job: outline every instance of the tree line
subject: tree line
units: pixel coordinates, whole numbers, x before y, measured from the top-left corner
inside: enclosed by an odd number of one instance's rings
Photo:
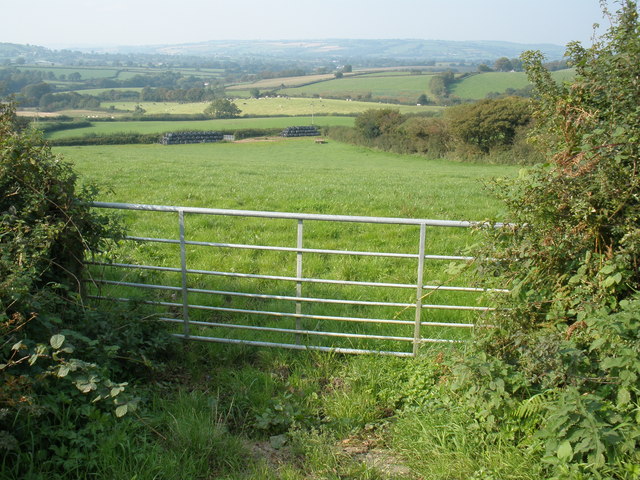
[[[328,127],[327,133],[330,138],[398,153],[427,155],[431,157],[449,157],[459,159],[491,158],[496,161],[511,163],[534,163],[540,159],[540,153],[531,145],[526,142],[527,133],[531,127],[532,116],[533,112],[529,100],[517,97],[507,97],[496,99],[487,99],[474,103],[458,105],[447,109],[444,114],[431,116],[408,114],[404,115],[395,109],[383,109],[369,110],[356,117],[355,127]]]

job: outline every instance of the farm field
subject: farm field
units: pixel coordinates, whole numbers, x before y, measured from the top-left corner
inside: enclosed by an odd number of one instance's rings
[[[140,92],[144,89],[141,87],[120,87],[116,88],[99,88],[89,89],[73,90],[73,92],[86,95],[99,95],[108,92],[112,91],[121,92],[128,91]]]
[[[54,149],[74,162],[82,180],[107,184],[112,191],[101,196],[100,201],[327,214],[446,219],[481,220],[501,217],[501,211],[483,189],[482,182],[492,177],[515,174],[516,168],[464,164],[388,154],[332,142],[319,146],[310,139],[282,139],[274,142],[167,146],[68,147]],[[308,248],[344,248],[348,250],[414,253],[417,248],[417,227],[309,222],[306,227],[305,244]],[[186,220],[190,240],[295,247],[295,222],[284,220],[246,219],[196,216]],[[401,283],[410,283],[415,275],[415,261],[407,259],[368,259],[310,254],[305,256],[305,277]],[[295,271],[295,256],[285,252],[239,251],[216,253],[195,246],[188,251],[191,268],[291,276]],[[410,303],[416,292],[319,285],[305,285],[304,295],[319,298],[351,298]],[[192,280],[197,287],[283,295],[295,295],[294,285],[262,280],[240,279],[214,280],[197,277]],[[412,309],[313,304],[304,310],[311,314],[413,320]],[[432,254],[460,255],[475,238],[467,229],[435,228],[428,230],[427,251]],[[132,235],[175,238],[175,216],[147,213],[126,216]],[[176,267],[176,247],[155,244],[130,247],[122,254],[146,264]],[[475,306],[480,302],[479,295],[455,292],[431,292],[428,302]],[[357,332],[412,337],[412,326],[382,325],[357,325]],[[451,279],[442,261],[434,261],[424,270],[427,284],[445,283]],[[427,312],[430,321],[471,322],[476,314],[436,310]],[[288,308],[287,302],[234,300],[233,307],[277,311]],[[425,336],[465,338],[469,330],[431,327]],[[258,319],[249,314],[241,315],[242,321],[275,327],[287,324],[280,319]],[[339,331],[349,327],[336,322],[321,325],[314,321],[303,328]],[[332,343],[353,348],[371,348],[363,341],[344,340]],[[399,349],[398,345],[386,340],[377,340],[374,349]],[[229,300],[215,297],[204,300],[196,296],[197,301],[229,306]],[[134,281],[148,281],[158,277],[131,273]],[[268,335],[264,340],[286,341],[281,334]],[[211,317],[195,312],[194,319]],[[456,281],[472,281],[464,275]],[[177,278],[169,276],[167,281],[176,283]]]
[[[529,83],[526,74],[522,72],[489,72],[480,74],[473,75],[458,82],[452,86],[452,94],[461,98],[477,100],[485,98],[490,93],[502,93],[509,89],[520,89],[526,87]],[[574,74],[572,69],[551,72],[552,77],[559,82],[567,81],[571,79]]]
[[[63,75],[67,76],[76,72],[81,74],[81,80],[105,78],[112,78],[121,80],[131,78],[137,75],[151,74],[160,72],[157,68],[131,67],[120,67],[110,66],[98,67],[76,66],[48,66],[44,65],[40,66],[26,65],[19,68],[22,70],[50,72],[58,76]],[[184,75],[190,75],[207,78],[216,77],[225,72],[221,69],[212,69],[204,68],[200,69],[192,68],[169,68],[168,71],[178,72]]]
[[[314,125],[321,126],[353,126],[355,117],[341,116],[316,116],[312,119],[311,117],[302,116],[298,117],[243,118],[233,119],[217,119],[197,121],[137,121],[95,122],[89,127],[51,132],[46,138],[54,140],[90,135],[107,135],[119,133],[161,134],[167,132],[195,130],[213,130],[230,131],[242,129],[256,129],[285,128],[291,126]]]
[[[57,76],[64,75],[69,75],[76,72],[80,73],[82,79],[115,78],[121,69],[114,67],[95,67],[73,66],[68,67],[48,66],[21,66],[20,70],[30,71],[51,72]]]
[[[359,74],[360,77],[384,77],[401,76],[416,75],[409,71],[377,71],[375,72]]]
[[[259,80],[251,83],[243,83],[227,87],[227,90],[231,91],[236,90],[249,90],[253,88],[264,89],[280,89],[283,85],[286,87],[294,87],[327,80],[334,78],[334,74],[320,74],[318,75],[308,75],[292,77],[283,77]]]
[[[354,99],[370,96],[374,99],[383,98],[406,103],[414,103],[421,94],[429,94],[430,75],[403,75],[375,76],[363,75],[331,80],[301,87],[281,89],[281,93],[293,96],[309,96],[318,95],[322,97],[350,97]]]
[[[109,184],[116,190],[100,199],[107,201],[180,204],[184,205],[337,214],[403,216],[414,218],[469,219],[479,220],[500,215],[501,211],[481,183],[490,178],[518,173],[518,166],[481,165],[392,154],[335,142],[315,146],[312,139],[283,139],[281,143],[259,142],[240,144],[183,145],[172,147],[153,145],[58,147],[55,151],[74,163],[83,180]],[[218,172],[215,180],[206,173],[212,169]],[[195,188],[183,189],[181,184],[190,184]],[[197,186],[201,186],[204,191],[196,195]]]
[[[354,115],[373,108],[389,108],[387,104],[316,98],[243,98],[235,102],[241,111],[241,115],[254,115],[258,116],[277,115],[285,115],[294,116],[298,115],[329,114]],[[208,106],[208,102],[190,103],[129,102],[103,102],[100,107],[108,109],[112,107],[119,111],[134,111],[136,105],[140,105],[149,114],[192,114],[203,113],[204,109]],[[443,107],[423,107],[400,105],[391,105],[402,113],[415,113],[440,109]]]

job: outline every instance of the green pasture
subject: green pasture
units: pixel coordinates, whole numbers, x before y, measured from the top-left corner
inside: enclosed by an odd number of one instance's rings
[[[171,68],[170,71],[176,71],[186,76],[191,76],[207,78],[216,77],[220,76],[224,74],[224,69],[204,68]]]
[[[373,99],[379,98],[390,99],[406,103],[414,103],[421,94],[429,94],[429,84],[431,76],[426,75],[371,76],[370,75],[348,77],[317,83],[296,88],[286,88],[280,92],[292,96],[309,96],[318,95],[322,97],[341,97],[362,98],[370,94]]]
[[[369,73],[359,74],[360,77],[393,77],[400,76],[417,75],[408,71],[381,71]]]
[[[141,71],[137,71],[121,70],[118,72],[117,79],[120,80],[128,80],[133,78],[139,75],[143,75],[147,72]]]
[[[503,214],[501,208],[485,189],[484,182],[492,177],[515,174],[519,168],[510,166],[461,163],[442,160],[428,160],[423,157],[398,155],[330,141],[322,146],[314,144],[313,138],[285,139],[278,142],[258,142],[239,144],[207,144],[171,146],[149,145],[57,147],[55,151],[74,163],[83,180],[107,184],[115,189],[100,199],[108,201],[179,204],[183,205],[338,214],[373,215],[397,217],[480,220]],[[195,187],[185,189],[183,183]],[[104,122],[115,126],[118,122]]]
[[[241,111],[241,115],[253,115],[257,116],[280,115],[294,116],[301,115],[329,114],[354,115],[373,108],[388,108],[390,105],[371,102],[363,102],[317,98],[293,98],[282,97],[278,98],[244,98],[236,100],[236,104]],[[101,108],[106,109],[113,108],[117,111],[133,112],[139,104],[148,114],[194,114],[203,113],[209,102],[188,103],[136,102],[101,102]],[[423,107],[400,105],[392,105],[403,113],[416,113],[436,109],[440,107]]]
[[[452,87],[452,94],[461,98],[478,100],[484,98],[490,93],[502,93],[509,89],[521,89],[529,85],[528,78],[524,72],[488,72],[485,73],[473,75],[455,83]],[[560,82],[568,81],[572,79],[575,74],[572,69],[555,71],[551,73],[553,78]]]
[[[239,90],[233,89],[235,90],[226,90],[225,92],[229,98],[235,98],[233,99],[242,98],[251,98],[252,96],[250,90]]]
[[[202,114],[208,103],[204,102],[186,103],[168,102],[101,102],[101,109],[115,109],[116,111],[133,112],[137,104],[150,114]]]
[[[235,102],[244,114],[251,115],[301,115],[324,114],[355,115],[371,109],[388,108],[388,104],[319,98],[309,98],[281,97],[277,98],[243,99]],[[401,113],[415,113],[427,111],[436,107],[422,107],[399,105],[393,105],[393,108],[399,109]]]
[[[90,89],[72,90],[76,93],[87,95],[100,95],[109,92],[113,91],[120,92],[127,91],[141,92],[143,88],[141,87],[120,87],[116,88],[100,88]]]
[[[495,176],[516,174],[516,168],[466,164],[384,153],[334,142],[318,145],[311,139],[284,139],[273,142],[165,146],[161,145],[57,148],[66,158],[74,162],[82,181],[93,181],[110,187],[98,200],[106,201],[251,210],[394,217],[483,220],[502,217],[502,208],[484,191],[483,183]],[[305,223],[305,247],[403,253],[417,253],[418,227],[410,226],[335,224],[309,221]],[[297,222],[290,220],[206,216],[192,215],[185,220],[189,240],[234,244],[247,244],[295,247]],[[361,257],[320,254],[304,254],[304,277],[409,284],[415,281],[416,259]],[[189,267],[194,269],[287,276],[295,276],[295,253],[188,246]],[[189,275],[191,288],[295,296],[295,282]],[[304,284],[303,295],[318,298],[341,298],[409,303],[416,301],[414,289],[390,289]],[[366,318],[390,318],[411,322],[415,314],[413,308],[336,305],[305,303],[302,310],[307,314],[351,316]],[[145,213],[124,215],[132,235],[177,239],[176,214]],[[427,254],[460,254],[481,235],[461,228],[428,228]],[[176,268],[179,256],[175,245],[138,243],[123,247],[121,254],[126,262]],[[193,295],[191,302],[226,308],[290,311],[295,305],[289,300],[248,299],[202,293]],[[372,325],[304,319],[302,327],[310,330],[345,331],[413,337],[413,325]],[[193,311],[193,320],[238,321],[273,327],[293,327],[293,319],[244,314]],[[467,273],[447,271],[448,261],[430,261],[425,270],[426,285],[474,283]],[[474,306],[481,304],[477,294],[434,291],[426,292],[425,303],[445,303]],[[352,347],[410,351],[410,343],[338,339],[332,344]],[[427,309],[423,318],[429,321],[471,322],[477,314]],[[468,338],[469,330],[424,327],[424,336],[435,338]],[[289,342],[293,339],[282,333],[233,333],[234,337]],[[128,271],[127,281],[153,283],[161,277],[158,272]],[[175,294],[153,290],[144,297],[175,303]],[[177,274],[166,274],[162,280],[176,286],[181,283]],[[207,334],[231,335],[226,329]],[[197,328],[192,334],[206,333]]]
[[[259,80],[255,82],[238,84],[227,87],[228,90],[249,90],[253,88],[264,89],[269,90],[282,88],[283,84],[286,87],[294,87],[314,82],[318,82],[328,80],[334,78],[334,74],[321,74],[317,75],[308,75],[292,77],[283,77]]]
[[[243,129],[258,129],[285,128],[291,126],[315,125],[320,126],[353,126],[355,117],[339,116],[317,116],[313,118],[303,116],[299,117],[242,118],[193,121],[136,121],[94,122],[91,127],[87,127],[53,132],[48,135],[47,139],[60,139],[92,135],[109,135],[119,133],[161,134],[166,132],[187,131],[205,131],[209,130],[220,131],[231,131]]]
[[[163,72],[176,72],[186,76],[191,76],[205,78],[219,77],[224,73],[224,69],[209,69],[205,68],[201,69],[196,68],[168,67],[124,67],[119,69],[118,79],[122,80],[134,77],[138,75],[151,75]]]

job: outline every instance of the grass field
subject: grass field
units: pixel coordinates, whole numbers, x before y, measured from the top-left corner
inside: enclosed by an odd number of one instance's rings
[[[99,135],[108,135],[118,133],[160,134],[168,132],[196,130],[232,131],[242,129],[256,129],[285,128],[291,126],[315,125],[320,126],[353,126],[354,117],[340,116],[315,116],[314,118],[302,116],[298,117],[243,118],[195,121],[158,121],[94,122],[92,126],[53,132],[48,135],[47,139],[62,139],[83,136],[92,134]]]
[[[331,80],[301,87],[284,89],[280,92],[292,96],[311,96],[315,95],[331,97],[331,96],[348,97],[355,99],[364,97],[370,94],[373,99],[380,98],[391,99],[406,103],[415,103],[417,98],[422,94],[429,94],[430,75],[407,75],[375,76],[364,75]]]
[[[334,74],[320,74],[318,75],[308,75],[293,77],[284,77],[268,79],[265,79],[250,83],[244,83],[227,87],[227,90],[249,90],[253,88],[264,89],[268,90],[275,89],[280,89],[283,85],[286,87],[294,87],[311,83],[324,81],[334,78]]]
[[[238,144],[185,145],[170,147],[157,145],[85,147],[62,147],[54,149],[75,164],[83,179],[111,185],[115,191],[105,196],[103,200],[154,203],[166,203],[198,206],[363,215],[404,216],[416,218],[471,219],[481,220],[501,213],[496,203],[484,190],[483,183],[488,178],[516,173],[517,167],[468,164],[385,153],[334,142],[316,146],[311,139],[288,139],[281,142],[261,142]],[[107,121],[104,125],[118,125]]]
[[[359,76],[364,77],[391,77],[400,76],[415,75],[411,72],[407,71],[382,71],[378,72],[367,73],[359,75]]]
[[[328,214],[447,219],[480,220],[500,216],[500,211],[484,191],[482,182],[493,176],[516,173],[514,168],[464,164],[387,154],[332,142],[318,146],[312,139],[284,140],[273,142],[171,146],[74,147],[55,149],[75,163],[82,179],[109,185],[113,192],[99,198],[104,201]],[[326,223],[310,222],[306,226],[305,245],[309,248],[322,248],[409,253],[417,252],[417,227]],[[187,220],[191,240],[295,247],[295,221],[246,219],[195,216]],[[415,275],[415,260],[334,256],[305,254],[305,273],[306,277],[410,284]],[[189,247],[190,268],[290,276],[295,274],[295,255],[285,252],[268,252],[248,250],[215,252],[201,247]],[[411,303],[415,291],[310,284],[304,286],[304,295],[319,298],[344,298]],[[414,313],[410,308],[313,304],[305,307],[305,314],[391,318],[412,321]],[[427,249],[430,254],[460,255],[474,238],[466,229],[434,228],[428,232]],[[295,295],[295,285],[265,280],[237,279],[216,279],[214,289],[283,295]],[[176,226],[174,216],[140,213],[128,224],[135,235],[175,238]],[[141,245],[127,249],[124,254],[153,265],[176,267],[176,246]],[[261,310],[288,311],[288,301],[233,299],[196,295],[194,302]],[[475,306],[479,300],[477,295],[452,292],[430,292],[428,303],[447,303]],[[357,325],[355,331],[412,337],[412,327],[391,325]],[[451,282],[442,261],[433,261],[425,270],[426,285]],[[426,314],[431,321],[469,322],[476,315],[465,312],[430,311]],[[303,328],[341,331],[354,327],[337,322],[306,321]],[[424,336],[466,338],[469,332],[463,329],[445,331],[428,327]],[[281,319],[265,319],[241,314],[242,321],[273,327],[287,324]],[[375,343],[375,349],[390,350],[411,347],[380,340]],[[213,279],[196,276],[191,280],[196,288],[212,288]],[[347,340],[331,343],[349,347],[370,348],[370,342]],[[286,341],[281,334],[266,334],[265,340]],[[197,311],[194,319],[212,317]],[[177,279],[169,274],[166,281],[176,284]],[[457,281],[471,281],[465,275]],[[155,278],[143,275],[136,280]],[[226,322],[232,318],[222,315]]]
[[[371,102],[362,102],[330,99],[312,98],[262,98],[258,99],[250,98],[238,99],[235,103],[241,111],[241,115],[292,115],[333,114],[349,115],[356,114],[375,108],[386,108],[390,105]],[[144,102],[103,102],[100,107],[108,109],[113,106],[117,111],[134,111],[136,105],[140,105],[148,114],[191,114],[202,113],[209,103],[166,103]],[[404,113],[414,113],[440,109],[437,107],[423,107],[400,105],[391,105]]]
[[[531,480],[542,478],[527,449],[510,442],[489,442],[467,432],[468,414],[455,406],[447,407],[445,419],[420,401],[439,385],[429,385],[435,371],[442,371],[441,358],[458,358],[466,344],[427,347],[416,360],[374,356],[342,356],[337,354],[259,349],[235,345],[185,343],[168,362],[167,375],[179,378],[148,397],[142,426],[134,417],[132,428],[121,421],[116,442],[104,442],[99,457],[104,478],[170,479],[215,477],[243,480],[304,480],[310,478],[389,480],[496,478]],[[281,141],[215,145],[76,147],[54,149],[75,163],[81,182],[94,181],[113,187],[98,200],[246,209],[450,219],[482,219],[503,216],[502,207],[485,192],[484,183],[494,177],[517,175],[517,167],[467,164],[389,154],[332,142],[318,146],[310,139],[289,139]],[[296,240],[295,222],[186,216],[188,239],[288,246]],[[305,221],[305,247],[345,245],[359,250],[416,252],[415,229],[369,228],[348,224],[335,225]],[[303,275],[335,278],[403,281],[415,274],[415,263],[359,260],[353,262],[305,253]],[[237,255],[224,250],[202,252],[192,245],[187,247],[188,263],[240,272],[294,274],[293,254],[252,251]],[[176,216],[149,213],[125,218],[131,233],[177,238]],[[128,260],[164,266],[175,266],[176,248],[155,244],[138,244],[122,249]],[[288,294],[296,287],[219,279],[212,285],[201,277],[189,275],[190,286]],[[471,239],[466,231],[428,230],[427,253],[455,251]],[[369,299],[368,293],[351,289],[343,293],[332,288],[308,289],[305,283],[302,295]],[[282,320],[251,319],[211,313],[207,318],[222,322],[239,321],[267,326],[291,326]],[[244,307],[267,309],[284,306],[256,299],[245,302]],[[132,273],[125,280],[154,282],[158,276]],[[384,301],[409,300],[410,294],[383,293]],[[332,330],[326,321],[303,324],[303,328]],[[411,318],[412,312],[395,309],[385,312],[400,319]],[[396,330],[370,327],[359,332],[408,334]],[[328,305],[323,314],[346,314],[345,309]],[[222,297],[215,305],[238,306],[232,297]],[[435,269],[428,265],[425,281],[438,280]],[[445,316],[426,309],[427,320],[444,320]],[[461,302],[460,295],[440,299]],[[176,301],[169,296],[156,295],[152,298]],[[363,317],[369,312],[363,308],[355,312]],[[305,303],[303,313],[315,312]],[[192,326],[192,334],[204,332]]]
[[[452,94],[464,99],[470,99],[477,100],[485,98],[490,93],[504,93],[508,88],[519,89],[526,87],[529,83],[525,72],[489,72],[471,76],[453,85],[452,90]],[[569,69],[552,72],[552,76],[556,81],[561,82],[570,80],[574,75],[573,70]]]
[[[121,87],[117,88],[98,88],[92,89],[72,90],[76,93],[87,95],[99,95],[108,92],[112,91],[121,92],[125,91],[128,92],[133,91],[138,93],[142,91],[143,87]]]
[[[103,78],[116,78],[120,80],[132,78],[137,75],[156,74],[163,70],[156,68],[134,67],[98,67],[76,66],[71,67],[49,66],[20,66],[20,70],[24,70],[48,72],[54,73],[57,77],[61,75],[68,75],[75,72],[81,73],[81,80]],[[205,68],[201,69],[191,68],[170,68],[167,70],[178,72],[184,75],[192,75],[198,77],[208,78],[220,76],[225,70],[220,69],[209,69]]]

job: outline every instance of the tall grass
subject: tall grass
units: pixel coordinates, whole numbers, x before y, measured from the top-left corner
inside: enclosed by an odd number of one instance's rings
[[[127,419],[101,444],[97,453],[98,471],[99,478],[109,478],[115,480],[128,480],[134,478],[138,480],[200,478],[220,478],[244,471],[250,463],[245,461],[247,452],[240,439],[229,434],[226,425],[226,412],[220,411],[216,394],[196,391],[191,392],[181,391],[166,398],[159,392],[152,397],[149,409],[154,413]]]

